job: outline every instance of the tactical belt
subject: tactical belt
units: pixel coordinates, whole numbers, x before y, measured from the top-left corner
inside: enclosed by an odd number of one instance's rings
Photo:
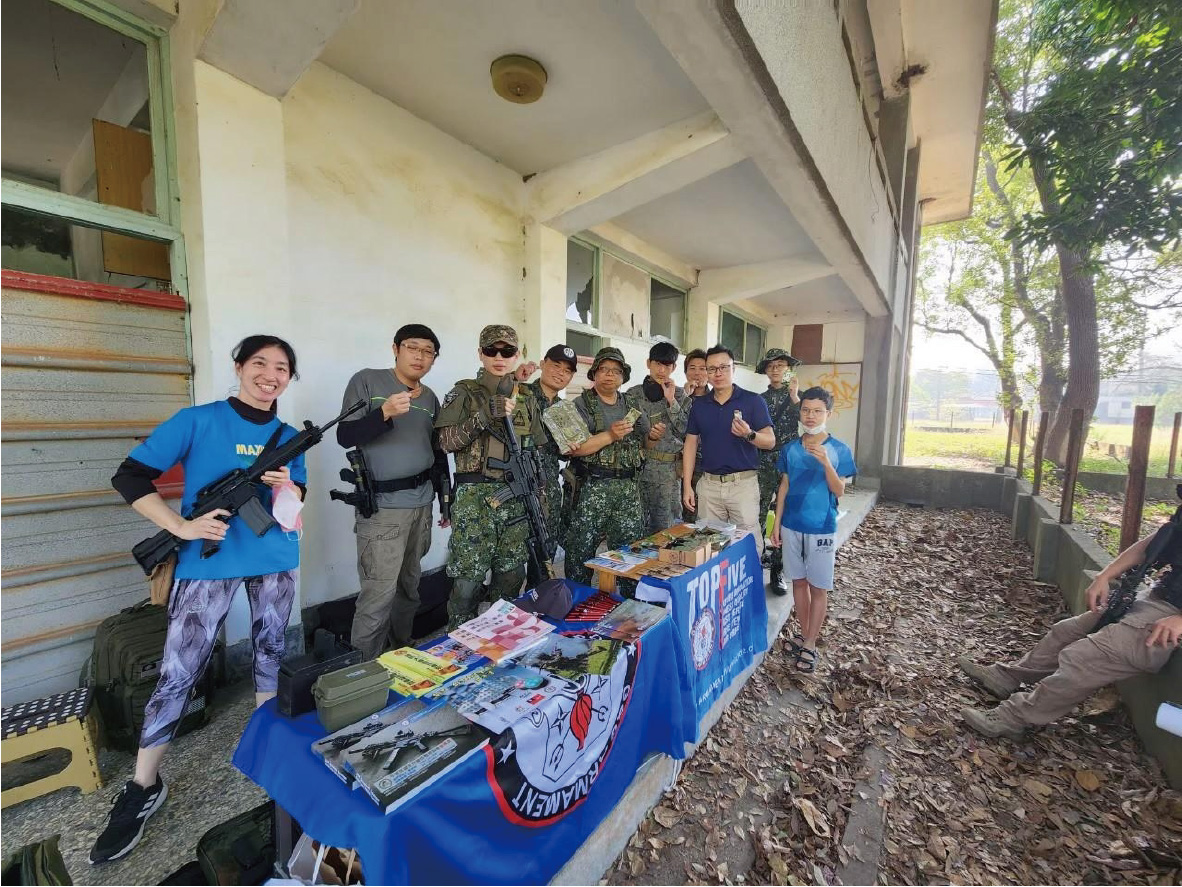
[[[378,493],[390,493],[417,488],[430,480],[430,470],[426,470],[410,477],[387,480],[374,481],[374,490]]]
[[[646,452],[646,458],[660,462],[671,463],[680,461],[681,453],[669,453],[658,451],[650,450]]]
[[[504,481],[487,476],[479,472],[463,472],[454,474],[454,480],[456,485],[477,483],[495,483],[500,484]]]
[[[575,472],[578,477],[589,479],[632,479],[636,477],[637,473],[636,469],[607,469],[589,466],[575,468]]]

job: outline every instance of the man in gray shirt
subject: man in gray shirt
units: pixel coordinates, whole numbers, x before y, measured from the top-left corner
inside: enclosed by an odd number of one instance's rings
[[[348,405],[364,398],[372,409],[357,419],[339,424],[336,438],[343,448],[359,447],[371,472],[378,508],[371,517],[356,516],[355,528],[360,588],[350,641],[368,659],[410,643],[413,620],[419,605],[420,560],[430,548],[433,489],[430,476],[432,466],[441,458],[446,466],[446,456],[435,446],[434,424],[440,406],[435,393],[421,382],[440,351],[440,342],[431,329],[418,323],[401,326],[394,338],[395,367],[384,369],[363,369],[351,377],[342,401]],[[448,525],[442,517],[439,526]]]

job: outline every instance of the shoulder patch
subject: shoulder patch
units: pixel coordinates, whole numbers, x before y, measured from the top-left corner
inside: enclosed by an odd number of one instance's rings
[[[460,387],[455,387],[447,394],[442,403],[442,407],[446,408],[458,398],[461,392]]]

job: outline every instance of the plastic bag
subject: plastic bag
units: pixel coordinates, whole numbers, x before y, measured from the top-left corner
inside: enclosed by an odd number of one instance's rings
[[[302,530],[302,519],[301,512],[304,505],[297,488],[294,483],[288,482],[282,486],[273,488],[272,499],[272,514],[283,530],[288,532]]]

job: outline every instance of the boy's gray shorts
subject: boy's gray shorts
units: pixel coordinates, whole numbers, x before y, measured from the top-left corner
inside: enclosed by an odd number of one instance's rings
[[[784,577],[791,580],[806,579],[813,588],[832,591],[834,584],[835,553],[836,547],[834,534],[807,534],[781,527]]]

